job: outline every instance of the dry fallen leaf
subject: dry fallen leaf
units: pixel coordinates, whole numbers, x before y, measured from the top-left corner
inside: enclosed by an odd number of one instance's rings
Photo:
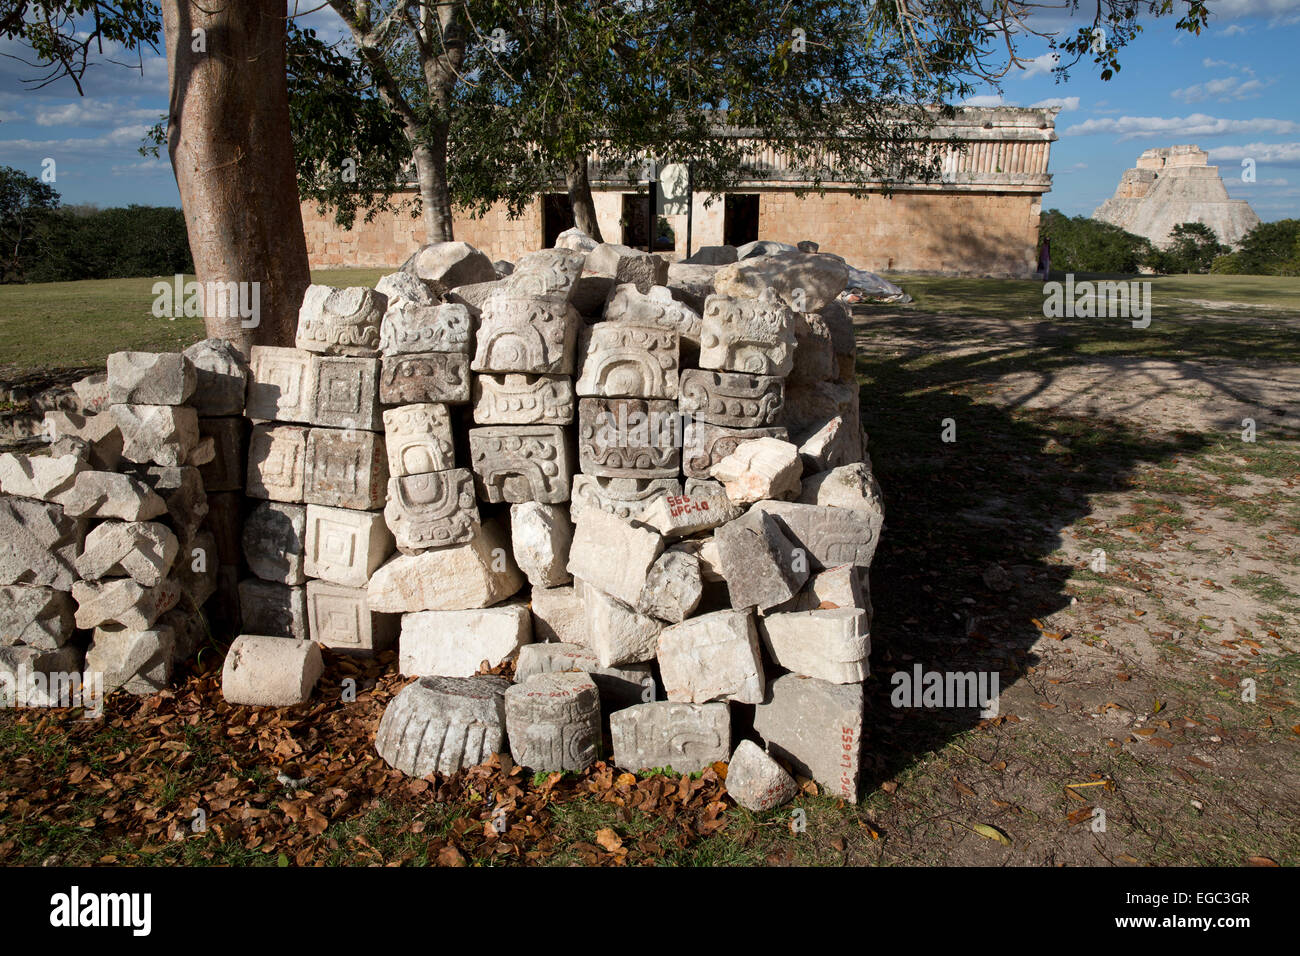
[[[969,827],[973,832],[986,838],[1000,843],[1009,847],[1012,842],[1008,835],[998,828],[991,825],[980,823],[976,823]]]
[[[613,853],[622,848],[622,841],[615,831],[609,828],[601,828],[595,835],[596,843],[608,852]]]

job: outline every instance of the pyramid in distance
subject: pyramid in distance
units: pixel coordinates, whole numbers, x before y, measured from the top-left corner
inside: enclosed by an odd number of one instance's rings
[[[1138,158],[1136,166],[1124,173],[1113,196],[1096,209],[1092,217],[1149,239],[1157,246],[1167,246],[1173,227],[1184,222],[1201,222],[1210,227],[1222,243],[1233,247],[1261,221],[1245,200],[1230,199],[1216,166],[1208,166],[1208,154],[1195,145],[1180,145],[1169,147],[1148,149]]]

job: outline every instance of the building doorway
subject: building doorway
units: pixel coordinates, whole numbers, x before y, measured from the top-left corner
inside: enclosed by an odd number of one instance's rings
[[[729,194],[725,196],[724,211],[724,245],[739,246],[759,239],[759,194]]]
[[[542,198],[543,240],[543,248],[552,248],[560,234],[576,225],[571,201],[567,194],[544,194]]]
[[[649,213],[648,193],[624,193],[622,197],[622,243],[634,249],[645,249],[647,241],[647,229]],[[656,219],[656,230],[653,251],[674,251],[676,242],[675,235],[666,218],[659,215]]]

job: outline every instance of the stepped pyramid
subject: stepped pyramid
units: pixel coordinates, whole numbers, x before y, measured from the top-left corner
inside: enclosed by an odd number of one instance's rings
[[[1208,166],[1208,154],[1195,145],[1181,145],[1170,147],[1148,149],[1138,158],[1136,166],[1124,173],[1113,196],[1096,209],[1092,218],[1113,224],[1163,247],[1168,244],[1173,227],[1184,222],[1202,222],[1209,226],[1224,244],[1234,247],[1261,220],[1246,201],[1230,199],[1216,166]]]

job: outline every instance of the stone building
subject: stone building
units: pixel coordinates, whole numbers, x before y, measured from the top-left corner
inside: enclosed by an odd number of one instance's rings
[[[1055,138],[1055,108],[962,109],[954,120],[942,122],[927,135],[930,140],[958,139],[966,146],[961,151],[942,146],[942,181],[897,184],[891,197],[877,191],[855,198],[848,186],[828,182],[823,194],[796,195],[799,185],[774,151],[755,156],[769,175],[712,200],[704,193],[693,194],[692,250],[707,245],[739,245],[760,238],[793,243],[810,238],[860,268],[875,272],[915,272],[1022,277],[1031,275],[1036,264],[1038,223],[1043,194],[1050,189],[1049,150]],[[306,202],[302,207],[310,257],[313,267],[361,266],[390,268],[401,263],[423,242],[420,220],[405,213],[390,214],[344,231]],[[518,219],[510,220],[501,203],[478,220],[459,213],[454,220],[455,239],[470,242],[493,258],[515,260],[524,253],[553,243],[555,236],[573,224],[566,194],[558,192],[537,197]],[[627,183],[595,175],[592,189],[604,240],[645,247],[648,198]],[[673,236],[654,250],[675,259],[686,257],[686,215],[666,215]]]
[[[1230,199],[1216,166],[1208,166],[1208,154],[1195,145],[1179,145],[1170,147],[1148,149],[1141,154],[1135,166],[1124,173],[1113,197],[1105,201],[1093,214],[1094,219],[1107,222],[1150,240],[1158,246],[1167,245],[1173,228],[1183,222],[1200,222],[1209,226],[1223,244],[1234,246],[1261,221],[1246,201]]]

